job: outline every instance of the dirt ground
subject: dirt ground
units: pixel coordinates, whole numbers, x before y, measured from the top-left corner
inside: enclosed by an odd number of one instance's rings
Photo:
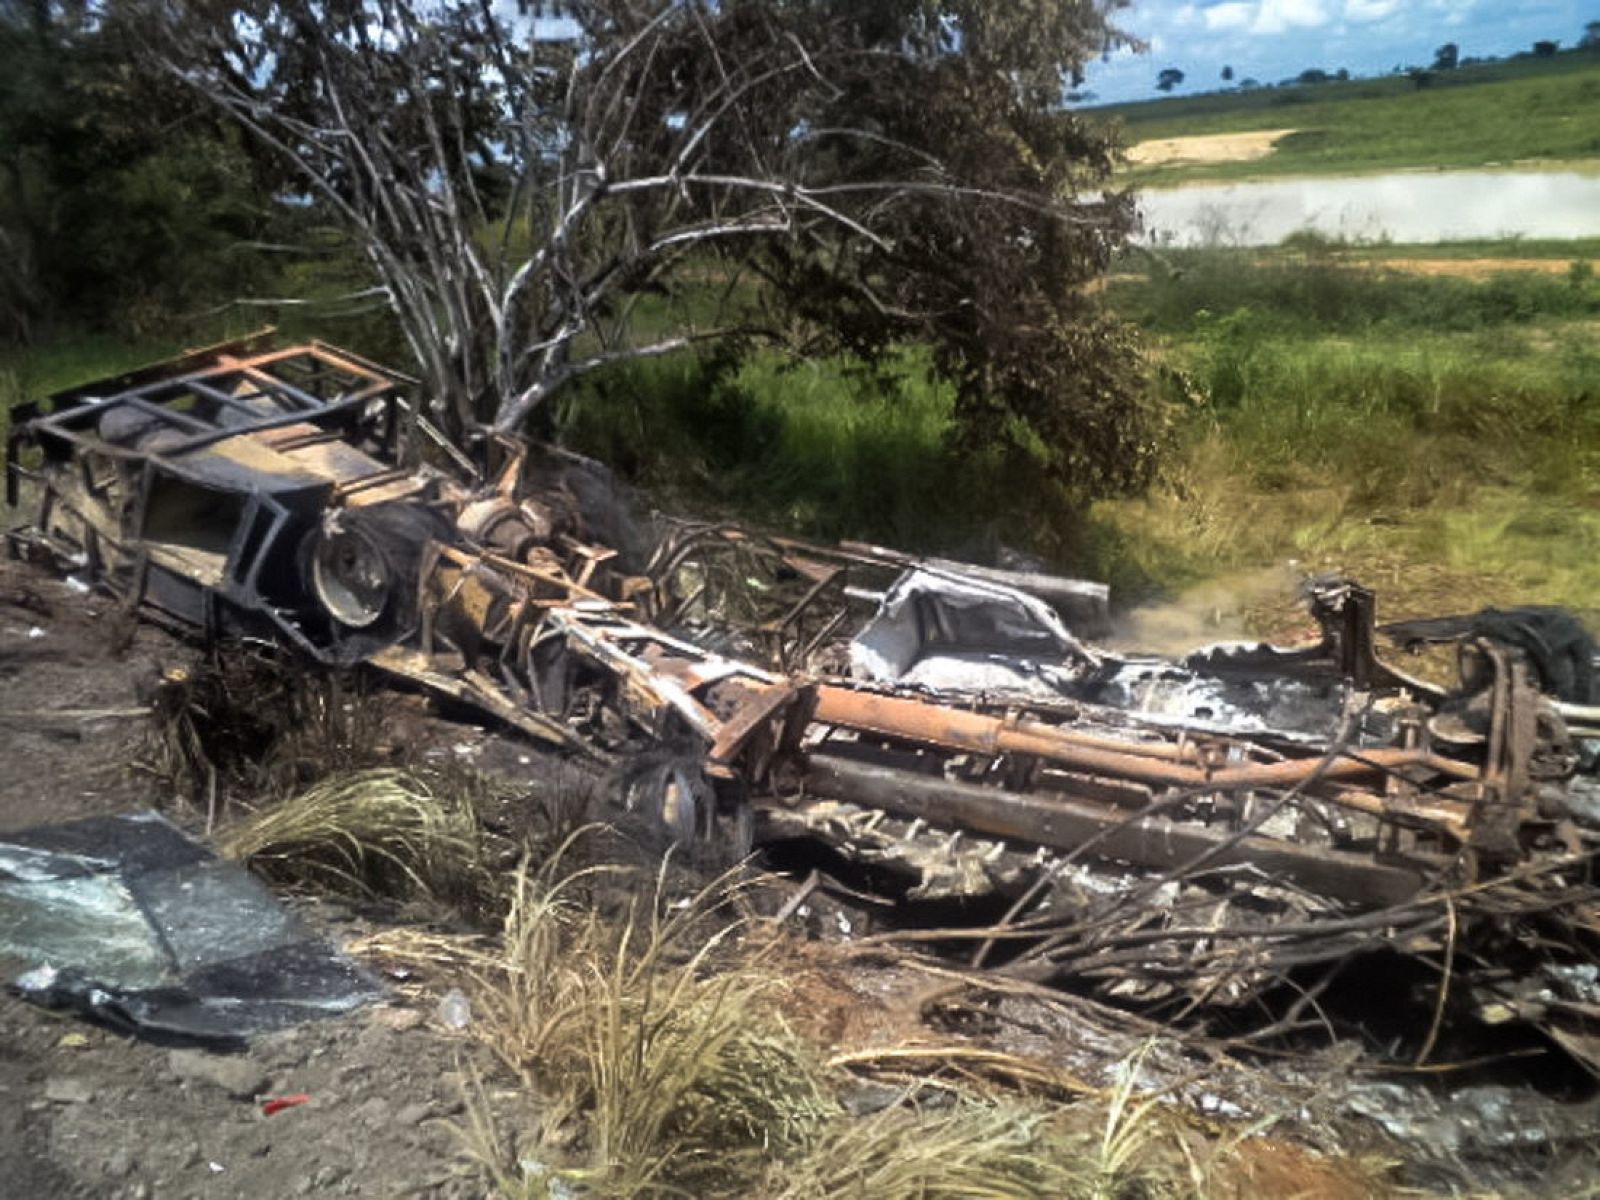
[[[1562,259],[1514,258],[1452,259],[1402,258],[1386,258],[1376,261],[1374,265],[1388,270],[1435,277],[1448,277],[1482,280],[1501,273],[1531,273],[1562,277],[1569,275],[1572,261]]]
[[[1293,129],[1273,130],[1155,139],[1139,143],[1129,149],[1127,155],[1130,164],[1137,166],[1195,165],[1259,160],[1271,154],[1278,140],[1297,131]]]
[[[8,997],[0,1000],[0,1176],[8,1180],[6,1194],[17,1197],[219,1197],[477,1195],[477,1189],[456,1174],[451,1120],[461,1113],[464,1079],[457,1066],[458,1046],[427,1027],[423,1014],[403,1007],[373,1008],[343,1020],[320,1022],[258,1040],[246,1056],[226,1058],[228,1075],[215,1082],[185,1054],[122,1038],[68,1019],[55,1019]],[[224,1090],[233,1073],[256,1079],[262,1098],[309,1093],[310,1103],[266,1116],[256,1098]]]
[[[256,1040],[244,1056],[211,1056],[148,1045],[33,1006],[0,992],[0,1194],[18,1200],[222,1197],[246,1199],[314,1195],[453,1197],[480,1194],[476,1184],[460,1176],[452,1123],[462,1110],[473,1048],[437,1023],[434,1005],[404,999]],[[156,629],[122,624],[111,602],[8,560],[0,563],[0,833],[93,815],[157,807],[193,829],[195,818],[173,810],[125,767],[141,680],[194,652]],[[372,931],[370,922],[333,904],[299,902],[310,923],[340,940]],[[308,1094],[311,1102],[264,1116],[263,1099]]]

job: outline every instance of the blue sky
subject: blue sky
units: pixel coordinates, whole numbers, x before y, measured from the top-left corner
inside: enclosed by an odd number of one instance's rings
[[[1332,72],[1342,67],[1362,76],[1386,73],[1396,65],[1428,65],[1435,48],[1449,41],[1459,44],[1461,56],[1502,56],[1528,49],[1535,40],[1552,39],[1566,48],[1576,44],[1587,22],[1600,19],[1600,0],[1139,0],[1120,14],[1119,25],[1151,45],[1148,53],[1136,56],[1125,52],[1091,65],[1086,86],[1101,102],[1154,98],[1157,72],[1172,66],[1187,76],[1177,94],[1219,88],[1221,68],[1230,64],[1238,77],[1275,83],[1314,66]]]

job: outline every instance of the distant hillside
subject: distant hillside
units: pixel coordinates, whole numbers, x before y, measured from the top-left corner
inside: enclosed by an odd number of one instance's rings
[[[1537,161],[1600,161],[1600,52],[1572,51],[1549,58],[1524,58],[1425,73],[1423,79],[1401,76],[1227,91],[1084,109],[1085,115],[1122,123],[1129,147],[1144,141],[1265,130],[1291,130],[1266,157],[1240,162],[1177,163],[1129,168],[1128,181],[1151,184],[1292,174],[1321,174],[1404,168],[1463,168]]]

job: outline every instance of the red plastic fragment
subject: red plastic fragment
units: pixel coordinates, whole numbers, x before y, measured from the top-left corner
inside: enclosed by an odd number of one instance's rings
[[[310,1103],[311,1097],[309,1093],[297,1093],[264,1101],[262,1105],[263,1114],[269,1117],[287,1109]]]

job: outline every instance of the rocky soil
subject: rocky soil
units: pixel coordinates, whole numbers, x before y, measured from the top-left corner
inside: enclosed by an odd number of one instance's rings
[[[422,1013],[403,1007],[381,1007],[259,1039],[246,1055],[228,1056],[153,1046],[39,1012],[10,997],[0,1000],[0,1170],[8,1195],[20,1197],[100,1197],[135,1200],[158,1197],[475,1196],[479,1190],[457,1174],[452,1120],[462,1112],[465,1081],[459,1062],[465,1048],[429,1026]],[[304,1095],[308,1101],[265,1116],[265,1101]]]

